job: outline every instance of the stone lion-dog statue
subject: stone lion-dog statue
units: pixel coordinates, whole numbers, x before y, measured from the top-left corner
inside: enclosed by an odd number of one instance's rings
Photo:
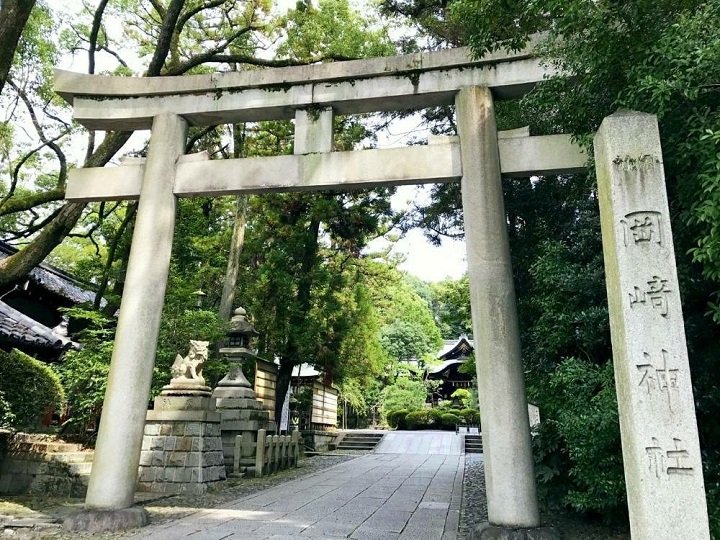
[[[190,340],[190,347],[187,356],[183,357],[178,354],[171,368],[171,372],[172,378],[171,383],[175,383],[192,382],[204,385],[205,382],[202,376],[202,370],[208,358],[208,350],[209,342],[205,341]]]

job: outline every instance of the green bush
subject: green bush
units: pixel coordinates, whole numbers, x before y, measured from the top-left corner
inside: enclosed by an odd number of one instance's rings
[[[401,410],[391,411],[387,414],[387,421],[388,425],[392,428],[401,429],[406,429],[405,425],[405,420],[407,415],[410,411],[406,409],[399,409]]]
[[[383,389],[381,396],[382,402],[382,414],[386,421],[389,413],[393,411],[405,409],[410,411],[422,409],[425,403],[427,393],[425,387],[422,382],[413,380],[403,377],[398,377],[395,383]]]
[[[89,325],[75,338],[84,344],[81,350],[68,351],[61,364],[55,368],[67,393],[67,397],[69,417],[63,427],[63,431],[80,435],[84,442],[92,442],[94,431],[90,428],[97,428],[104,398],[113,346],[113,332],[110,320],[95,312],[78,308],[68,310],[72,317]]]
[[[11,410],[10,403],[6,399],[3,391],[0,390],[0,427],[11,427],[13,423],[14,419],[14,415]]]
[[[624,516],[626,509],[625,488],[621,453],[617,406],[612,363],[597,366],[586,360],[568,358],[558,365],[544,390],[547,413],[533,442],[537,464],[536,469],[539,491],[549,502],[570,507],[579,512],[596,512],[608,518]]]
[[[9,353],[0,350],[0,398],[4,396],[0,401],[0,421],[4,421],[8,426],[16,428],[25,428],[38,426],[39,417],[48,411],[52,410],[59,413],[65,404],[65,393],[58,377],[48,365],[29,356],[17,350],[13,350]]]
[[[436,428],[441,428],[441,419],[442,415],[448,412],[447,410],[440,408],[436,407],[427,411],[428,416],[431,427]]]
[[[476,425],[480,426],[480,412],[476,409],[471,409],[470,408],[459,411],[459,415],[461,416],[465,423],[470,424]]]
[[[446,413],[441,415],[439,425],[440,428],[446,430],[455,430],[456,426],[462,422],[462,418],[456,414],[450,413]]]
[[[406,415],[406,424],[408,430],[416,430],[427,429],[431,427],[431,421],[429,416],[428,411],[422,410],[416,410],[412,411]]]

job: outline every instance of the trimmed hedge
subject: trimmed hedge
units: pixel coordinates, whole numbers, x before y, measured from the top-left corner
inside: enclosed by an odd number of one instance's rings
[[[456,426],[462,422],[462,418],[454,413],[445,413],[441,415],[439,424],[441,429],[450,430],[455,430]]]
[[[40,417],[49,409],[60,412],[65,402],[65,393],[57,375],[48,365],[29,356],[13,348],[10,353],[0,350],[0,395],[4,396],[0,407],[7,410],[0,411],[0,420],[4,420],[8,427],[23,428],[36,426]]]
[[[410,411],[406,409],[399,409],[401,410],[392,411],[388,413],[387,418],[388,425],[392,428],[403,429],[407,429],[406,424],[406,416]]]

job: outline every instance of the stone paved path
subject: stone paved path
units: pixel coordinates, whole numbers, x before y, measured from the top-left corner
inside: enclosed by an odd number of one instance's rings
[[[360,540],[456,540],[462,492],[464,455],[427,454],[369,454],[335,466],[322,472],[292,481],[237,500],[221,508],[204,510],[168,524],[147,527],[132,538],[212,540],[230,539],[245,540],[296,540],[349,538]]]

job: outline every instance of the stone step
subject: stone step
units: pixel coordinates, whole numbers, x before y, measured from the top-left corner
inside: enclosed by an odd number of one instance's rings
[[[82,463],[67,463],[70,472],[75,475],[80,476],[89,476],[91,471],[92,466],[92,462],[84,462]]]
[[[9,446],[9,451],[16,453],[23,452],[39,454],[64,453],[77,453],[82,452],[83,447],[78,444],[61,442],[45,441],[13,441]]]
[[[69,464],[70,463],[92,463],[94,455],[93,451],[77,452],[51,453],[17,452],[18,451],[10,451],[8,455],[20,459],[34,461],[51,461]]]
[[[365,443],[373,444],[377,444],[380,440],[380,439],[364,437],[344,437],[341,442]]]
[[[345,445],[341,443],[341,444],[336,447],[337,450],[366,450],[370,451],[375,449],[376,445]]]
[[[464,439],[465,453],[483,453],[483,447],[482,436],[478,435],[466,435]]]

